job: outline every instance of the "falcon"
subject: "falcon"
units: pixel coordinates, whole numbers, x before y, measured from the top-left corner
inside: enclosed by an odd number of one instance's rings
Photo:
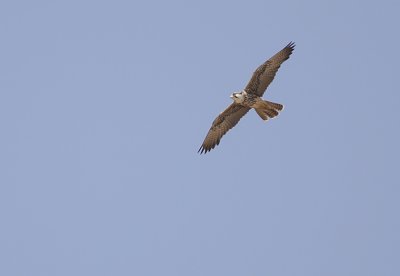
[[[283,109],[283,105],[269,101],[264,100],[261,98],[269,85],[273,80],[282,63],[289,58],[293,51],[295,46],[294,42],[290,42],[289,44],[256,69],[244,90],[234,93],[229,97],[233,99],[233,103],[214,120],[210,129],[201,146],[198,151],[200,154],[209,152],[219,144],[222,137],[232,128],[236,125],[239,121],[252,107],[260,117],[266,121],[277,116]]]

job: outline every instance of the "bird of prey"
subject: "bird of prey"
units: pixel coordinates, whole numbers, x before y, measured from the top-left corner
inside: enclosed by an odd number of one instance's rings
[[[254,108],[257,114],[264,120],[276,117],[283,108],[281,104],[263,100],[262,97],[269,84],[272,82],[279,68],[283,62],[289,58],[294,49],[295,45],[292,41],[289,44],[256,69],[244,90],[234,93],[230,96],[234,102],[214,120],[210,129],[203,143],[198,151],[200,154],[209,152],[219,144],[222,137],[225,134],[238,123],[241,118],[252,108]]]

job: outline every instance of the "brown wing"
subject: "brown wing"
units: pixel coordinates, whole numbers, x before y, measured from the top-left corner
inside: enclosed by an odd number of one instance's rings
[[[253,74],[251,79],[247,85],[245,89],[247,93],[251,93],[261,97],[264,93],[269,84],[272,82],[280,66],[283,62],[289,58],[294,49],[295,45],[292,41],[287,46],[277,53],[263,64],[259,66]]]
[[[198,152],[202,153],[206,153],[212,149],[219,144],[222,137],[225,133],[236,125],[239,121],[250,109],[250,108],[234,103],[232,103],[229,107],[218,116],[214,121],[203,143]]]

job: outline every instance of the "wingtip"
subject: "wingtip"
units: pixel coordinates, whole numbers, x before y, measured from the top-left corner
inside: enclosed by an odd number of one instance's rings
[[[198,153],[201,154],[206,154],[206,153],[211,151],[213,148],[214,147],[204,147],[204,145],[203,145],[199,148]]]
[[[286,47],[292,49],[290,50],[294,50],[295,46],[296,46],[295,42],[292,41],[290,42],[289,43]]]
[[[198,152],[200,155],[204,153],[204,154],[207,153],[207,152],[203,146],[201,146],[198,151]]]

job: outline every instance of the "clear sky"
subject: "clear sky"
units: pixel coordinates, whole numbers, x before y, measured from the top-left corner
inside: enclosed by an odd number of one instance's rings
[[[309,276],[400,275],[400,168],[399,1],[150,1],[6,1],[0,4],[0,275],[17,276],[97,275],[178,276],[300,275]],[[224,137],[218,147],[204,156],[197,152],[214,118],[231,103],[230,93],[243,89],[255,68],[291,41],[297,42],[295,52],[281,67],[264,98],[286,105],[277,119],[265,123],[252,111]]]

